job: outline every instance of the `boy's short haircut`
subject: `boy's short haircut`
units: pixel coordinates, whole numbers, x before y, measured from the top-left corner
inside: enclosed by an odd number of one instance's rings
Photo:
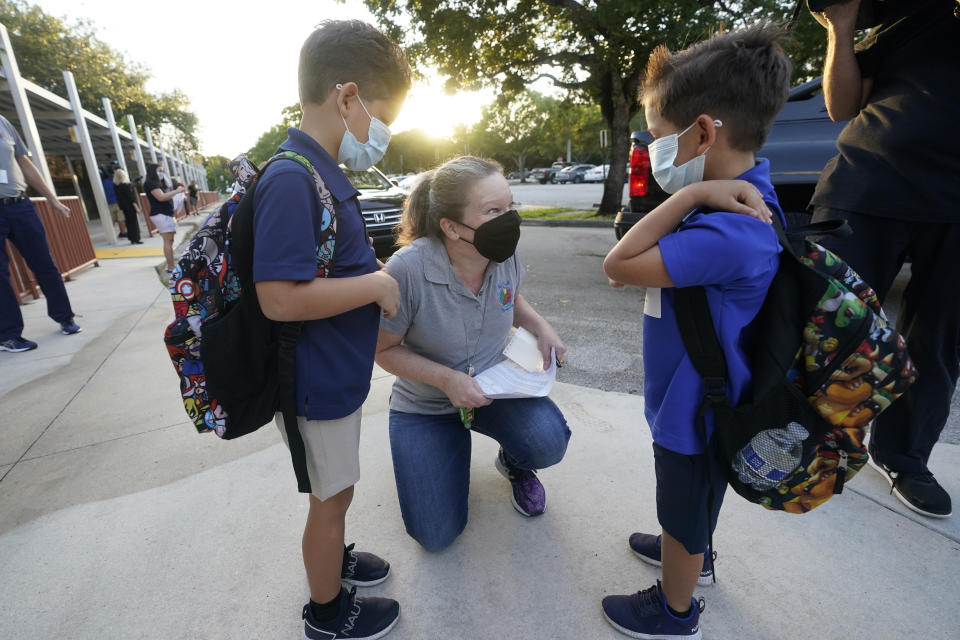
[[[322,103],[337,83],[355,82],[358,86],[361,98],[369,100],[391,100],[403,97],[409,91],[412,73],[403,50],[373,26],[358,20],[328,20],[320,23],[303,44],[300,53],[298,69],[299,92],[301,104]]]
[[[664,119],[681,128],[687,127],[702,113],[722,120],[732,147],[744,151],[756,151],[763,145],[776,116],[787,100],[793,64],[780,46],[788,34],[781,27],[768,23],[760,23],[754,26],[717,35],[673,55],[663,44],[656,48],[649,58],[641,94],[644,104],[654,109]]]

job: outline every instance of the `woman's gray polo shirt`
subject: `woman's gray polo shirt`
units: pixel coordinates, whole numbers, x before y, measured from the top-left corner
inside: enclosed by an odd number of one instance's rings
[[[500,264],[491,261],[486,270],[480,292],[475,296],[454,274],[445,247],[440,239],[431,237],[418,239],[395,253],[388,262],[389,273],[398,281],[400,293],[400,310],[393,318],[381,318],[380,329],[403,336],[403,344],[413,352],[458,371],[465,371],[472,361],[475,374],[499,362],[513,323],[515,301],[525,272],[516,255]],[[391,394],[390,408],[402,412],[434,415],[455,412],[454,408],[440,389],[420,382],[397,377]]]

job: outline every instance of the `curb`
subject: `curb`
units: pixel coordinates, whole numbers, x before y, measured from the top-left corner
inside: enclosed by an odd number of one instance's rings
[[[521,224],[528,226],[565,227],[609,228],[613,229],[614,220],[585,220],[541,219],[523,219]]]

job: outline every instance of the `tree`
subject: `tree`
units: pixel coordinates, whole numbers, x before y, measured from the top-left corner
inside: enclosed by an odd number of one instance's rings
[[[226,189],[233,183],[234,179],[231,171],[227,168],[228,158],[221,155],[217,155],[202,158],[202,162],[207,174],[207,184],[213,189]]]
[[[661,42],[676,50],[706,37],[720,25],[739,26],[767,18],[784,19],[796,3],[792,0],[762,0],[753,2],[629,0],[510,0],[364,0],[390,37],[404,45],[415,67],[436,66],[451,90],[493,85],[509,96],[542,77],[575,96],[596,103],[611,134],[611,170],[607,178],[599,213],[613,213],[619,209],[629,150],[630,121],[640,111],[637,97],[648,55]],[[809,74],[811,52],[802,52],[798,69]]]
[[[172,136],[180,148],[194,149],[198,146],[196,136],[197,118],[189,109],[189,98],[178,90],[158,95],[149,94],[144,86],[151,74],[143,66],[130,62],[96,37],[93,25],[85,20],[70,24],[20,0],[0,0],[0,22],[7,27],[22,75],[42,87],[62,96],[66,95],[62,71],[69,70],[73,72],[81,102],[88,111],[103,115],[101,97],[109,97],[115,113],[133,115],[137,122],[154,128],[166,123],[178,131]],[[125,119],[118,117],[118,126],[126,127]]]

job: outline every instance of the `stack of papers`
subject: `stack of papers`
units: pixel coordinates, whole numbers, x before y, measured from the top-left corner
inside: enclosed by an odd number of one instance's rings
[[[538,347],[537,338],[521,327],[514,335],[503,352],[507,359],[480,373],[475,378],[486,396],[492,399],[499,399],[533,397],[543,397],[549,394],[556,377],[556,365],[555,352],[551,351],[549,367],[543,370],[543,359]]]

